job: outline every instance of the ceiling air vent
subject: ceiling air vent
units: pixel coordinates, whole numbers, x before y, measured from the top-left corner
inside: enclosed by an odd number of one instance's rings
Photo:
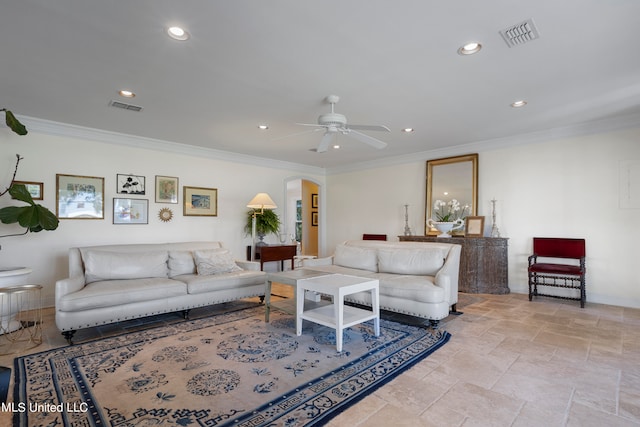
[[[510,48],[516,46],[520,45],[539,38],[539,33],[532,19],[529,19],[500,31],[500,33],[504,40]]]
[[[109,101],[109,106],[122,109],[139,112],[143,109],[141,106],[138,106],[121,102],[113,100]]]

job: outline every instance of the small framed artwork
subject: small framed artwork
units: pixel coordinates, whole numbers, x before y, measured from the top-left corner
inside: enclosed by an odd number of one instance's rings
[[[183,189],[183,195],[184,201],[183,212],[184,216],[217,216],[217,189],[211,188],[194,187],[184,186]]]
[[[311,226],[318,226],[318,212],[312,212],[311,215]]]
[[[117,187],[116,191],[118,194],[141,195],[145,195],[145,177],[136,175],[128,174],[117,174]]]
[[[13,181],[13,184],[21,184],[25,186],[27,190],[30,194],[33,200],[43,200],[43,182],[17,181]]]
[[[104,177],[99,177],[70,175],[60,174],[56,174],[56,214],[59,219],[104,219]]]
[[[178,183],[179,181],[177,177],[161,176],[155,176],[155,203],[167,203],[178,204]]]
[[[113,198],[113,224],[148,224],[148,199],[117,198]]]
[[[485,216],[467,216],[465,220],[465,237],[483,237],[484,233],[484,226]]]
[[[312,195],[311,193],[311,207],[314,208],[318,208],[318,194],[313,193]]]

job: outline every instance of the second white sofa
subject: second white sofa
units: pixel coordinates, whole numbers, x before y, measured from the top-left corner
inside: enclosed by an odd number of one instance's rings
[[[325,258],[303,260],[303,268],[311,270],[379,279],[379,290],[380,308],[382,309],[428,319],[433,327],[437,327],[440,320],[448,316],[450,311],[455,312],[458,299],[458,281],[461,246],[456,244],[433,242],[408,242],[362,241],[345,241],[337,246],[333,256]],[[369,291],[348,296],[346,300],[359,304],[371,306]]]

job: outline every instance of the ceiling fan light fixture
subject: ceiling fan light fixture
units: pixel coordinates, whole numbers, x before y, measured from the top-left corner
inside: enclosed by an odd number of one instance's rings
[[[173,39],[180,41],[184,41],[189,40],[190,36],[188,32],[182,28],[177,26],[172,26],[167,29],[167,34]]]
[[[482,44],[481,44],[477,42],[469,42],[462,46],[458,49],[458,54],[463,55],[470,55],[474,54],[478,52],[482,49]]]

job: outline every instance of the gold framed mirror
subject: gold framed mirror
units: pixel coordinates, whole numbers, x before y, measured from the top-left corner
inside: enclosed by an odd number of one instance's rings
[[[430,230],[426,223],[428,219],[437,220],[434,210],[434,204],[438,199],[446,203],[454,199],[458,201],[462,210],[467,205],[468,207],[463,216],[476,216],[478,201],[478,153],[431,160],[427,160],[426,185],[425,234],[432,234],[438,230]]]

